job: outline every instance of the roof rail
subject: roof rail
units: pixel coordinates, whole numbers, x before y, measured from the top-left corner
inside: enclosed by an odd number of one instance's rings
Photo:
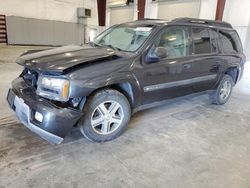
[[[153,18],[142,18],[144,19],[139,19],[135,21],[144,21],[142,20],[147,21],[147,20],[150,21],[167,21],[163,19]]]
[[[205,24],[213,26],[222,27],[228,28],[232,28],[232,25],[229,23],[223,21],[219,21],[209,20],[204,19],[188,18],[177,18],[173,20],[172,21],[172,22],[179,23],[190,23]]]

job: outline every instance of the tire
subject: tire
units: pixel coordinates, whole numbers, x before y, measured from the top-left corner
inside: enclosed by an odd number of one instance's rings
[[[210,100],[212,104],[221,105],[225,104],[229,99],[231,95],[233,89],[234,83],[233,78],[229,75],[224,75],[219,85],[216,90],[211,93],[210,96]],[[226,86],[227,84],[227,88]]]
[[[128,125],[131,115],[131,109],[130,104],[126,97],[123,94],[116,90],[110,89],[103,89],[93,94],[88,100],[84,108],[84,114],[79,123],[81,133],[89,140],[95,142],[104,142],[112,140],[118,137],[124,132]]]

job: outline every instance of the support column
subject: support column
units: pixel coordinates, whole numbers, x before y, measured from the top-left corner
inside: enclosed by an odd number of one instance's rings
[[[215,19],[218,20],[222,21],[224,10],[225,5],[226,1],[227,0],[217,0],[217,4],[216,17]]]
[[[143,19],[144,19],[145,10],[145,6],[146,0],[138,0],[138,20]]]
[[[105,26],[106,18],[106,0],[97,0],[97,6],[98,14],[98,18],[99,26]]]

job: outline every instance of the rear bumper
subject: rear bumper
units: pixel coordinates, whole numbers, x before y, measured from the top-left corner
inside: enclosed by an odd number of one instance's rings
[[[236,82],[238,82],[242,79],[244,71],[244,65],[240,66],[239,65],[238,72],[239,70],[237,80]]]
[[[12,87],[9,91],[7,99],[10,106],[15,112],[18,118],[25,126],[38,135],[52,144],[60,144],[64,138],[71,129],[80,118],[82,116],[82,112],[71,108],[63,108],[56,106],[47,100],[43,98],[36,95],[34,88],[30,87],[26,84],[22,78],[16,78],[12,83]],[[36,111],[42,114],[42,123],[35,119],[35,115]]]

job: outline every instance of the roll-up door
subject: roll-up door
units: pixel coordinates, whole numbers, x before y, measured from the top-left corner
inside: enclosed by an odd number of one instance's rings
[[[124,22],[133,21],[134,15],[134,7],[132,6],[124,6],[120,7],[111,7],[110,10],[110,25],[119,24]]]
[[[169,1],[165,0],[167,1],[160,1],[158,7],[158,18],[169,20],[169,21],[175,18],[182,17],[187,17],[198,18],[199,16],[200,4],[200,0],[177,0]]]

